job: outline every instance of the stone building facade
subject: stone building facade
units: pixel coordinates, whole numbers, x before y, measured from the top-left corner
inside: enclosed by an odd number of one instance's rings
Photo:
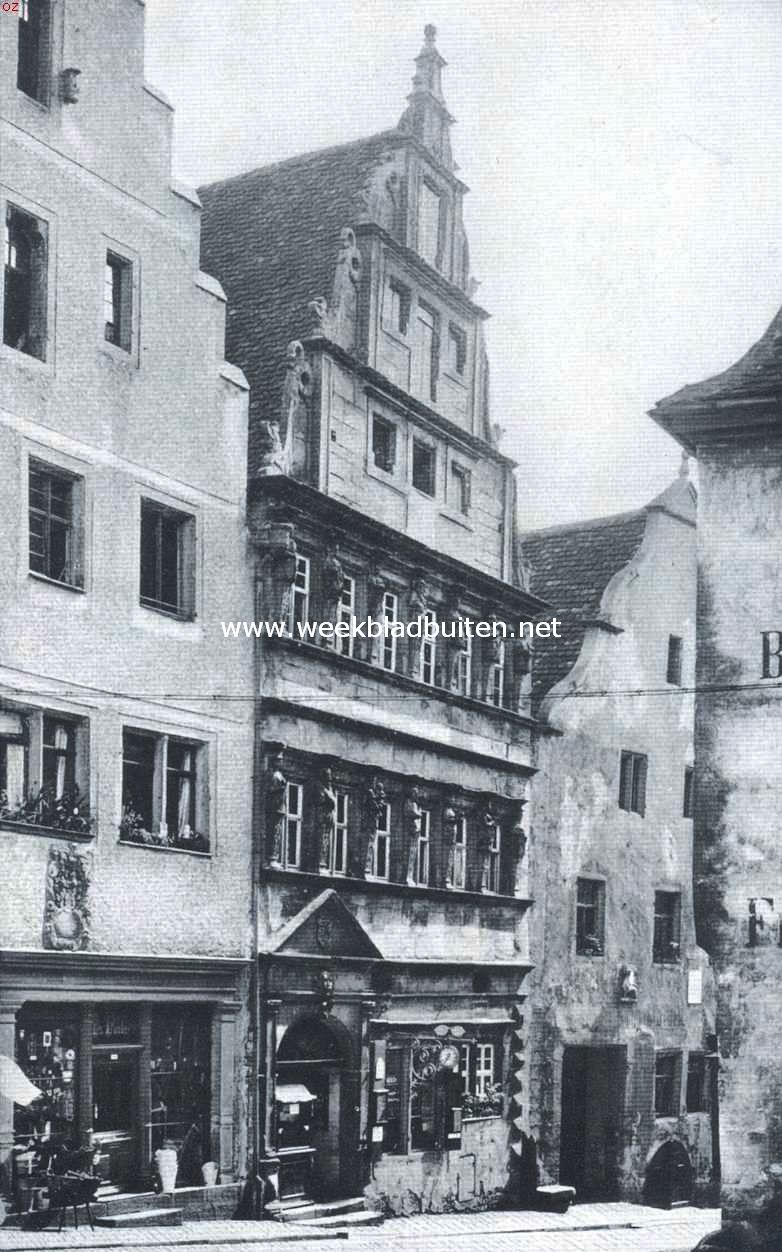
[[[262,851],[258,890],[259,1159],[271,1196],[367,1195],[373,1205],[398,1212],[479,1206],[503,1193],[527,1117],[525,983],[530,966],[526,928],[528,906],[523,809],[532,769],[528,642],[504,641],[492,623],[534,618],[544,607],[520,584],[513,561],[513,464],[498,450],[488,413],[488,369],[461,213],[464,185],[455,174],[434,29],[428,27],[407,106],[399,126],[370,138],[263,168],[202,189],[204,262],[228,292],[227,352],[251,381],[249,526],[257,555],[257,619],[283,623],[282,637],[258,640],[257,815]],[[339,625],[367,619],[440,624],[448,638],[308,638],[307,623]],[[480,619],[491,624],[491,637],[466,637]]]
[[[536,903],[531,918],[531,945],[537,962],[531,980],[531,1126],[544,1179],[574,1185],[580,1198],[643,1200],[653,1203],[706,1198],[711,1181],[713,1092],[713,996],[708,959],[696,941],[692,903],[693,753],[692,733],[695,618],[695,494],[685,471],[666,492],[638,511],[523,535],[521,548],[533,591],[549,601],[562,621],[561,639],[540,640],[535,653],[533,696],[540,722],[535,761],[538,769],[530,807],[530,869]]]
[[[698,571],[699,575],[696,728],[695,906],[698,937],[714,963],[718,987],[722,1201],[727,1214],[765,1215],[776,1235],[782,1227],[779,1186],[782,1175],[782,1086],[778,1056],[782,1022],[781,929],[782,883],[779,832],[782,797],[777,760],[782,724],[780,645],[782,638],[782,602],[780,596],[780,526],[782,522],[782,425],[779,418],[782,387],[779,352],[782,314],[778,314],[760,341],[725,373],[686,388],[659,403],[650,415],[699,460]]]
[[[227,698],[252,685],[252,646],[222,639],[212,627],[225,613],[252,614],[252,581],[245,553],[247,386],[240,371],[223,360],[224,300],[219,284],[199,270],[199,201],[170,178],[172,108],[143,78],[143,6],[136,0],[28,0],[0,23],[2,102],[2,211],[6,226],[2,344],[0,622],[0,897],[0,1052],[16,1061],[44,1096],[27,1110],[0,1101],[0,1150],[5,1192],[21,1190],[43,1143],[78,1143],[92,1130],[100,1147],[103,1173],[121,1188],[149,1180],[151,1156],[166,1138],[190,1146],[179,1181],[201,1183],[199,1159],[215,1159],[226,1185],[246,1170],[245,1050],[250,939],[252,703]]]

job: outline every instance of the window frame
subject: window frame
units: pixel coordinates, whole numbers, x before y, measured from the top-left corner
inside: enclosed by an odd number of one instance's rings
[[[431,870],[431,809],[421,808],[421,829],[416,842],[415,886],[426,887],[430,886]]]
[[[654,1119],[677,1118],[681,1115],[681,1052],[667,1049],[655,1051],[654,1092]]]
[[[467,362],[468,340],[467,333],[464,328],[456,323],[449,321],[447,334],[448,342],[447,365],[449,376],[464,385]]]
[[[52,7],[51,0],[33,0],[34,9],[42,13],[34,54],[36,82],[36,91],[30,92],[19,82],[22,71],[22,58],[23,26],[29,24],[24,14],[29,11],[30,0],[19,0],[15,85],[18,92],[39,106],[49,110],[51,101],[52,49]]]
[[[419,298],[416,304],[413,330],[412,365],[413,393],[427,405],[437,401],[437,381],[440,369],[440,315],[436,308]],[[425,337],[422,331],[423,326],[430,334]]]
[[[411,440],[410,467],[410,484],[411,488],[427,498],[434,501],[437,497],[438,449],[436,444],[414,433]],[[425,452],[429,458],[429,469],[428,480],[431,484],[431,490],[421,486],[416,481],[416,454],[417,450]]]
[[[454,836],[452,873],[451,878],[451,890],[467,891],[468,836],[469,838],[468,820],[466,814],[457,814]]]
[[[304,805],[304,788],[302,783],[289,780],[286,784],[284,800],[284,835],[282,851],[282,868],[287,869],[300,869],[303,839]],[[292,834],[295,854],[292,858],[290,854]],[[291,800],[294,795],[298,798],[295,806],[291,804]]]
[[[706,1113],[710,1112],[710,1105],[708,1085],[708,1069],[706,1053],[701,1051],[692,1050],[688,1052],[685,1089],[685,1110],[687,1114]]]
[[[655,890],[654,899],[652,958],[654,965],[679,965],[681,958],[681,915],[682,891],[666,889]]]
[[[495,819],[493,826],[492,835],[487,851],[486,870],[486,884],[485,891],[489,894],[501,894],[502,882],[502,830],[501,823]]]
[[[291,585],[289,614],[288,615],[287,632],[290,637],[296,637],[295,627],[298,621],[305,625],[309,620],[311,585],[311,561],[309,556],[297,552],[294,578]]]
[[[370,445],[370,456],[372,469],[379,474],[394,477],[397,472],[399,461],[399,431],[397,423],[381,413],[372,410],[371,416]],[[390,435],[391,454],[388,464],[380,464],[377,459],[377,450],[375,440],[375,431],[384,429],[386,435]]]
[[[445,211],[446,199],[444,191],[428,178],[424,177],[420,181],[416,218],[416,250],[425,263],[438,272],[442,270],[445,239]],[[426,212],[427,204],[432,211]]]
[[[380,658],[380,667],[387,672],[393,673],[397,670],[398,644],[398,639],[396,635],[384,633],[379,654]],[[399,606],[399,596],[397,592],[387,589],[383,594],[382,605],[383,621],[396,622],[398,618]],[[393,617],[387,612],[389,600],[393,600]]]
[[[373,832],[371,845],[372,855],[372,867],[368,877],[376,881],[390,881],[391,864],[390,860],[391,844],[391,804],[386,800],[383,804],[383,821],[376,820],[375,828]],[[379,860],[378,851],[381,841],[384,847],[385,873],[378,873],[378,866]]]
[[[346,624],[350,625],[352,621],[356,616],[356,580],[354,576],[345,574],[337,609],[337,623],[341,625]],[[355,645],[355,637],[351,632],[343,637],[335,633],[334,642],[335,650],[341,655],[350,658],[354,657]]]
[[[130,723],[122,723],[122,768],[120,778],[120,801],[119,842],[123,844],[140,844],[146,847],[180,851],[211,856],[213,846],[209,782],[212,766],[209,742],[184,733],[172,733]],[[184,772],[169,764],[169,753],[172,746],[185,749],[192,754],[192,765],[186,772],[191,781],[188,814],[195,820],[186,822],[172,834],[168,824],[170,793],[173,778],[184,777]],[[141,765],[149,771],[150,794],[142,812],[133,806],[135,800],[128,785],[126,766],[133,763],[128,756],[128,743],[131,738],[144,745],[149,759]],[[149,818],[149,826],[135,822],[131,817],[132,812],[144,819]]]
[[[17,821],[31,829],[48,832],[53,828],[67,833],[68,839],[91,838],[95,819],[89,816],[91,804],[90,719],[80,710],[58,708],[51,705],[23,705],[9,702],[0,703],[0,736],[9,811],[24,806],[25,815],[0,820]],[[47,762],[58,749],[55,744],[47,744],[48,723],[64,727],[70,738],[62,790],[56,784],[50,800],[43,795],[49,783],[50,769]],[[47,809],[69,794],[78,798],[78,809],[71,815],[58,812],[56,822],[46,823]],[[13,777],[14,791],[8,786]],[[56,780],[57,768],[55,759],[54,774]],[[41,806],[36,802],[46,800]]]
[[[576,881],[576,955],[591,957],[601,957],[605,955],[605,908],[606,886],[605,880],[581,874]],[[587,886],[594,890],[592,899],[586,900],[581,898]],[[593,917],[595,925],[590,929],[586,929]],[[590,936],[594,936],[595,944],[590,942]]]
[[[386,280],[382,316],[382,325],[385,330],[406,339],[409,333],[412,304],[412,289],[394,275],[389,275]]]
[[[666,669],[666,682],[671,686],[682,687],[682,678],[684,643],[683,637],[671,634],[668,637]]]
[[[419,681],[428,686],[433,687],[437,685],[437,638],[426,635],[423,624],[419,648]],[[428,609],[421,616],[422,623],[437,621],[434,609]]]
[[[193,621],[196,616],[196,579],[197,515],[142,493],[139,504],[139,521],[138,602],[142,608],[178,621]],[[163,526],[166,522],[175,525],[177,597],[176,606],[163,599]],[[144,535],[145,515],[155,514],[155,589],[161,596],[148,596],[144,594]]]
[[[488,703],[493,707],[500,709],[504,708],[505,690],[506,651],[504,639],[498,639],[499,651],[499,659],[490,663],[488,678]]]
[[[4,249],[2,317],[2,353],[14,353],[14,359],[22,358],[52,370],[51,352],[54,311],[54,286],[50,279],[51,258],[55,251],[54,224],[51,214],[46,217],[40,216],[41,209],[29,203],[21,203],[18,197],[6,197],[2,200],[4,219]],[[23,274],[21,268],[11,261],[12,249],[18,248],[11,240],[12,219],[16,216],[30,224],[30,234],[38,237],[30,243],[29,288],[26,294],[26,328],[22,336],[31,341],[31,347],[21,346],[7,338],[9,331],[9,309],[14,297],[14,286],[22,286],[21,282],[11,278],[11,273]],[[32,329],[36,314],[40,323],[36,335]]]
[[[469,520],[472,514],[472,474],[471,469],[455,459],[451,459],[450,464],[449,487],[453,486],[453,492],[457,498],[448,501],[450,509],[462,519]]]
[[[623,749],[620,753],[620,768],[618,804],[620,809],[644,817],[646,810],[646,796],[648,773],[648,754]]]
[[[28,537],[26,571],[30,577],[80,592],[85,590],[84,569],[85,495],[86,489],[84,476],[58,463],[45,460],[31,451],[27,458],[26,491],[27,532]],[[43,518],[44,532],[44,564],[48,566],[51,554],[51,514],[32,503],[33,474],[67,483],[69,490],[69,517],[58,517],[56,521],[64,523],[67,529],[66,545],[67,554],[63,577],[55,577],[50,568],[39,570],[32,567],[32,515]],[[51,488],[49,487],[47,504],[51,504]]]
[[[103,301],[103,337],[106,344],[127,356],[133,352],[134,332],[135,284],[135,263],[133,259],[118,251],[115,247],[107,246],[105,251]],[[110,303],[112,318],[111,324],[106,319],[106,311]],[[112,278],[110,288],[108,284],[108,274],[110,270]],[[110,324],[114,329],[114,335],[108,333]],[[107,297],[107,287],[110,293],[110,301]]]

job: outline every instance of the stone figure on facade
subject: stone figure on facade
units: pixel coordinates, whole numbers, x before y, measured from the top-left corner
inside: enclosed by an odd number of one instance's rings
[[[345,226],[340,233],[340,245],[335,269],[331,302],[323,296],[318,296],[308,302],[307,309],[312,319],[311,337],[329,339],[348,351],[355,350],[358,303],[358,292],[363,265],[361,253],[357,245],[355,233],[351,227]]]
[[[343,567],[336,548],[329,547],[323,563],[321,578],[322,602],[322,620],[333,625],[338,622],[341,597],[346,581]],[[325,646],[338,646],[339,640],[324,639]]]
[[[282,867],[286,828],[287,804],[287,779],[283,770],[284,758],[281,751],[270,758],[267,765],[266,780],[267,817],[269,836],[269,862],[272,867]]]
[[[260,538],[262,554],[259,568],[260,580],[260,592],[259,617],[265,620],[288,623],[290,618],[294,582],[297,564],[297,549],[291,524],[278,524],[266,527]]]
[[[407,854],[407,868],[406,879],[407,885],[412,886],[417,885],[417,864],[419,849],[419,842],[422,831],[423,821],[423,814],[420,789],[416,786],[411,789],[403,808],[404,831]]]
[[[386,813],[387,798],[384,784],[378,776],[374,776],[367,789],[366,796],[366,840],[362,863],[362,875],[366,877],[376,871],[374,863],[374,852],[375,832],[384,820]]]
[[[619,971],[620,991],[619,997],[621,1002],[626,1003],[635,1003],[638,998],[639,989],[637,979],[637,972],[634,967],[626,964],[622,964]]]
[[[302,343],[295,339],[289,343],[286,352],[285,372],[282,389],[280,417],[262,421],[258,424],[260,461],[257,476],[266,476],[290,473],[293,441],[296,420],[302,407],[312,393],[312,375]]]
[[[337,798],[333,783],[332,770],[328,768],[323,771],[317,794],[316,807],[319,836],[319,872],[327,873],[331,872],[332,852],[335,837]]]
[[[333,973],[324,969],[318,974],[316,982],[317,992],[320,998],[319,1008],[320,1012],[323,1016],[328,1016],[331,1012],[333,1007],[335,994],[335,981]]]
[[[389,588],[386,580],[380,572],[376,564],[373,564],[369,572],[366,583],[367,601],[367,614],[373,621],[382,622],[384,617],[383,608],[384,597]],[[365,645],[367,661],[373,664],[380,664],[384,647],[384,636],[379,637],[367,640]]]
[[[532,689],[532,641],[526,637],[517,637],[508,642],[511,649],[511,669],[512,695],[510,707],[520,713],[528,713]]]

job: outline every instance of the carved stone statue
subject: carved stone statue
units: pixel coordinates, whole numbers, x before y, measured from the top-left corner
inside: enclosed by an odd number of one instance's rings
[[[312,328],[309,333],[309,337],[329,337],[329,329],[330,331],[328,304],[324,297],[317,297],[308,303],[307,308],[308,312],[312,315],[313,323]]]
[[[526,850],[528,838],[524,825],[524,810],[528,801],[525,797],[518,801],[519,807],[519,811],[517,819],[511,831],[513,842],[514,861],[516,866],[520,864],[524,857]]]
[[[417,884],[417,864],[419,839],[422,831],[423,815],[422,807],[420,803],[421,795],[419,787],[413,786],[405,802],[403,810],[405,839],[408,853],[406,883],[411,886]]]
[[[322,619],[334,625],[338,619],[341,595],[345,584],[345,576],[343,567],[335,548],[329,548],[323,564],[321,580],[322,594]],[[331,640],[325,640],[326,644],[330,644]]]
[[[384,596],[388,588],[387,583],[376,565],[373,565],[367,579],[367,615],[374,621],[383,621],[383,604]],[[378,664],[382,656],[384,645],[384,638],[382,635],[366,641],[366,659],[373,664]]]
[[[366,824],[367,835],[363,861],[363,876],[371,874],[375,868],[374,863],[374,835],[378,826],[385,817],[386,805],[387,801],[385,787],[381,779],[375,775],[367,789],[366,800],[367,819]]]
[[[624,1003],[633,1003],[637,1002],[639,990],[637,979],[637,972],[635,968],[626,964],[622,964],[619,971],[620,987],[620,1001]]]
[[[332,851],[335,833],[337,797],[333,785],[331,769],[326,768],[323,772],[318,790],[317,805],[318,828],[320,833],[319,856],[319,871],[327,873],[331,871],[331,865]]]
[[[424,615],[428,609],[429,591],[426,579],[420,573],[412,582],[408,600],[409,620],[414,620]]]
[[[284,754],[280,751],[270,758],[267,765],[266,789],[269,841],[269,862],[272,867],[282,867],[286,825],[287,780],[283,770]]]
[[[510,641],[512,646],[512,693],[511,708],[520,713],[528,713],[532,687],[532,641],[526,637],[518,637]]]
[[[291,525],[281,524],[263,528],[260,538],[263,555],[260,562],[261,598],[258,614],[266,620],[288,622],[290,614],[292,591],[296,570],[297,549]]]
[[[291,341],[287,347],[285,373],[282,390],[280,418],[263,421],[259,424],[260,444],[260,462],[256,476],[265,476],[290,473],[294,430],[297,417],[313,389],[312,371],[307,361],[305,351],[300,341]]]

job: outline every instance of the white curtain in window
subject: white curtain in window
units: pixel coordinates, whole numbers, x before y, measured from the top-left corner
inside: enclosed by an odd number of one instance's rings
[[[192,781],[190,777],[180,777],[178,781],[179,789],[177,820],[177,834],[181,835],[189,825],[191,802],[191,789]],[[182,769],[188,771],[192,770],[192,752],[188,751],[183,754]]]
[[[64,795],[66,780],[67,756],[69,740],[68,729],[60,723],[55,726],[54,745],[57,755],[57,762],[55,788],[55,798],[59,799]]]

